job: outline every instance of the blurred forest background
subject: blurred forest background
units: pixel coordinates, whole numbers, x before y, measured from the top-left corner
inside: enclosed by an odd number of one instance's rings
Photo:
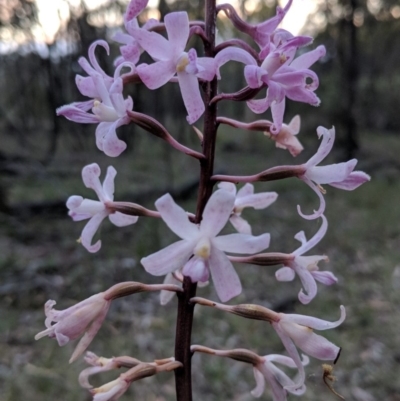
[[[111,44],[113,34],[122,28],[122,13],[128,1],[62,1],[51,32],[44,30],[42,10],[54,3],[49,0],[0,0],[0,401],[90,400],[91,396],[76,383],[83,362],[67,365],[72,345],[60,349],[54,340],[33,341],[34,335],[43,329],[43,303],[54,298],[61,310],[122,280],[161,282],[145,274],[138,260],[172,241],[160,222],[142,219],[134,226],[119,230],[105,222],[100,233],[104,247],[94,256],[76,243],[83,225],[69,220],[64,202],[72,193],[94,198],[84,187],[79,173],[84,165],[97,161],[104,171],[109,164],[117,167],[116,200],[135,201],[152,209],[155,200],[168,190],[188,211],[194,206],[199,165],[133,125],[119,128],[117,134],[128,143],[128,149],[117,159],[107,158],[94,147],[94,125],[79,125],[55,116],[55,108],[82,99],[75,85],[75,75],[82,72],[77,62],[94,40],[104,38]],[[301,140],[307,149],[295,161],[285,151],[277,150],[263,134],[222,128],[219,137],[216,171],[251,175],[274,165],[304,163],[318,147],[315,129],[319,125],[336,127],[337,141],[328,162],[338,162],[354,157],[360,159],[358,167],[372,175],[372,182],[349,194],[329,188],[326,198],[330,230],[313,253],[329,255],[330,263],[325,267],[339,276],[339,285],[327,288],[320,285],[318,297],[306,308],[296,300],[300,282],[275,284],[274,269],[237,265],[245,290],[234,302],[254,302],[283,311],[308,314],[331,320],[338,319],[340,303],[347,307],[348,318],[342,327],[323,334],[344,348],[336,369],[336,390],[350,401],[400,400],[400,258],[400,179],[400,6],[397,0],[316,0],[316,8],[301,31],[315,36],[313,47],[324,43],[328,54],[313,68],[320,76],[318,95],[323,102],[319,108],[288,102],[285,121],[300,113],[302,118]],[[176,301],[161,308],[156,294],[135,296],[116,302],[90,349],[106,357],[127,354],[146,361],[172,355]],[[292,180],[270,184],[259,183],[257,191],[278,191],[278,202],[262,213],[245,212],[256,233],[271,231],[271,251],[292,252],[297,246],[293,236],[303,228],[309,238],[318,230],[320,222],[306,222],[297,215],[296,204],[301,203],[303,211],[311,211],[317,201],[309,189]],[[272,331],[261,322],[244,322],[240,318],[198,308],[193,342],[219,348],[247,347],[261,354],[283,351]],[[194,362],[195,399],[248,401],[254,381],[250,367],[237,363],[195,355]],[[180,141],[198,150],[198,139],[185,120],[185,112],[177,85],[171,84],[152,92],[137,84],[125,91],[134,98],[135,110],[154,116]],[[165,374],[136,383],[125,397],[156,401],[174,400],[173,376]],[[149,8],[140,16],[142,24],[149,17],[161,18],[169,11],[187,10],[193,19],[203,17],[203,0],[160,0],[157,8]],[[321,366],[314,361],[308,369],[306,400],[337,400],[323,382]],[[275,14],[275,0],[238,0],[241,15],[255,23]],[[243,103],[221,102],[218,113],[248,122],[256,118],[270,118],[269,110],[262,117],[253,115]],[[221,82],[221,92],[236,91],[244,86],[242,65],[231,63],[223,67],[224,76],[236,77]],[[96,53],[101,66],[112,76],[113,62],[119,51],[114,43],[109,58],[101,48]],[[219,21],[219,38],[227,40],[233,33],[227,20]],[[93,379],[97,386],[116,377],[115,373]],[[200,295],[215,297],[212,286],[201,290]],[[272,399],[267,392],[261,400]]]

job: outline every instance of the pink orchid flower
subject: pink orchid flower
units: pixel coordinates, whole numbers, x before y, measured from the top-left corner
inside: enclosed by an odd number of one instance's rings
[[[205,108],[200,92],[198,78],[211,82],[215,75],[215,70],[214,59],[207,57],[197,58],[197,53],[193,48],[186,52],[184,51],[189,37],[189,21],[187,12],[173,12],[165,16],[164,21],[168,36],[168,40],[159,34],[154,32],[149,32],[144,29],[135,29],[131,31],[131,35],[136,39],[139,44],[156,62],[149,65],[144,63],[139,65],[136,70],[139,76],[146,86],[151,89],[156,89],[162,86],[172,79],[176,73],[185,106],[188,113],[187,120],[191,125],[198,120],[204,112]]]
[[[345,190],[350,191],[355,189],[364,183],[370,180],[370,176],[362,171],[353,171],[357,163],[357,159],[353,159],[349,161],[325,166],[317,166],[331,151],[335,138],[335,130],[333,126],[330,130],[320,126],[317,130],[318,137],[322,139],[321,143],[317,152],[313,157],[311,157],[305,165],[306,171],[303,175],[298,177],[303,181],[317,194],[320,200],[320,205],[317,211],[310,215],[305,215],[302,213],[299,204],[297,207],[299,214],[304,218],[309,220],[317,218],[321,216],[325,209],[325,200],[323,195],[326,191],[320,185],[327,184],[334,187]]]
[[[129,62],[136,65],[139,60],[142,50],[137,41],[131,34],[132,31],[140,28],[138,22],[137,17],[146,7],[148,3],[148,0],[131,0],[127,7],[126,12],[124,15],[124,22],[125,28],[128,33],[118,32],[113,36],[113,40],[123,45],[120,48],[121,56],[116,59],[113,63],[117,66],[125,62]],[[149,30],[159,23],[156,19],[150,18],[142,27],[142,29]]]
[[[85,350],[89,345],[100,328],[110,306],[110,300],[106,300],[103,293],[99,293],[94,295],[87,299],[63,311],[59,311],[52,309],[56,302],[52,300],[47,301],[45,305],[45,312],[46,318],[45,323],[46,329],[35,336],[36,341],[45,336],[55,338],[60,346],[64,346],[70,341],[75,339],[82,335],[83,336],[74,351],[69,362],[75,361]],[[51,322],[55,322],[54,326]]]
[[[226,224],[234,208],[235,196],[224,190],[216,190],[210,198],[204,210],[202,222],[198,225],[190,222],[186,212],[174,202],[168,193],[156,201],[155,205],[165,223],[181,240],[141,260],[146,271],[156,276],[163,275],[182,269],[182,274],[191,278],[192,282],[206,282],[211,274],[217,294],[223,303],[240,294],[242,288],[240,280],[232,264],[224,252],[255,254],[269,246],[270,234],[264,234],[256,237],[246,234],[231,234],[216,237]]]
[[[304,394],[306,387],[304,384],[297,388],[293,381],[284,371],[277,367],[274,363],[278,363],[291,368],[295,368],[297,367],[292,358],[276,354],[272,354],[261,358],[263,361],[255,365],[253,370],[256,383],[256,387],[250,392],[256,398],[261,397],[265,389],[265,381],[267,381],[271,389],[272,393],[273,401],[287,401],[287,391],[298,396]],[[302,365],[305,366],[309,363],[309,359],[307,356],[303,355]]]
[[[120,140],[116,134],[116,129],[122,125],[126,125],[130,123],[130,118],[126,112],[133,110],[133,102],[131,96],[124,100],[123,93],[123,81],[121,77],[121,69],[127,66],[132,72],[134,68],[133,64],[128,63],[124,63],[118,66],[116,70],[113,78],[107,76],[98,64],[94,54],[95,46],[101,45],[109,52],[108,44],[104,41],[96,41],[91,46],[89,50],[89,57],[94,67],[89,64],[86,59],[82,58],[79,60],[81,65],[90,77],[82,77],[77,74],[76,81],[78,88],[83,95],[95,98],[94,100],[78,102],[63,106],[57,109],[56,113],[65,117],[69,120],[80,123],[89,124],[98,124],[96,131],[96,146],[107,155],[111,157],[118,157],[126,148],[126,143]],[[93,113],[88,113],[90,109]]]
[[[235,197],[233,212],[229,220],[234,227],[239,233],[248,234],[252,235],[252,230],[250,224],[240,216],[245,207],[251,207],[257,210],[263,209],[271,205],[277,198],[278,194],[275,192],[265,192],[254,194],[254,186],[249,183],[245,184],[238,192],[234,183],[222,182],[218,184],[219,188],[227,191],[234,195]]]
[[[288,265],[281,268],[276,272],[276,278],[280,281],[290,281],[294,279],[295,273],[297,273],[302,283],[304,289],[306,293],[304,293],[303,289],[299,291],[298,298],[303,304],[307,304],[317,295],[317,289],[316,280],[326,285],[331,285],[336,283],[338,279],[331,272],[325,271],[319,271],[318,262],[323,261],[327,261],[328,257],[324,255],[302,256],[305,253],[314,247],[325,235],[328,227],[328,223],[325,216],[321,214],[322,221],[322,225],[316,234],[307,242],[304,231],[302,231],[296,234],[295,238],[301,242],[301,246],[291,254],[295,257]]]
[[[299,380],[294,386],[288,385],[284,388],[289,391],[295,390],[296,391],[304,385],[305,373],[303,365],[296,347],[300,348],[305,354],[320,360],[327,360],[336,361],[340,354],[340,348],[323,337],[315,333],[312,329],[319,330],[325,330],[337,327],[345,320],[345,308],[341,305],[341,317],[335,322],[329,322],[324,320],[309,316],[294,314],[287,314],[279,313],[279,321],[272,321],[272,325],[279,336],[289,355],[293,360],[299,371]]]
[[[268,131],[263,133],[275,142],[277,148],[288,150],[293,157],[295,157],[302,152],[304,148],[298,139],[297,136],[300,131],[301,120],[299,115],[295,115],[288,125],[283,123],[281,128],[277,134],[272,134]]]
[[[90,219],[83,230],[80,239],[83,246],[91,253],[97,252],[101,246],[101,240],[98,240],[95,244],[91,244],[94,235],[104,218],[108,216],[109,220],[116,226],[121,227],[136,223],[139,217],[135,216],[131,216],[116,212],[111,211],[107,206],[108,203],[113,201],[114,193],[114,179],[117,172],[112,166],[108,167],[106,176],[102,186],[99,179],[101,171],[99,166],[95,163],[84,167],[82,171],[82,178],[86,187],[94,190],[99,198],[99,202],[74,195],[69,198],[66,205],[69,210],[69,214],[74,221],[78,221]]]
[[[246,65],[245,70],[245,77],[248,84],[251,88],[258,88],[265,84],[268,86],[267,94],[264,99],[254,99],[247,102],[250,109],[255,113],[260,114],[271,108],[272,115],[274,124],[270,128],[271,134],[278,134],[282,127],[285,108],[285,98],[287,97],[292,100],[307,103],[316,106],[320,105],[320,101],[314,92],[318,88],[319,82],[317,75],[308,68],[323,56],[324,56],[326,51],[324,46],[319,46],[312,51],[303,54],[295,59],[293,58],[297,48],[307,43],[307,38],[303,37],[295,37],[289,40],[283,46],[279,46],[267,55],[260,67],[253,65]]]

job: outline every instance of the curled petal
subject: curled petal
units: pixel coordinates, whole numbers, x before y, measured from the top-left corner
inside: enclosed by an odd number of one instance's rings
[[[296,368],[296,364],[294,362],[292,358],[283,355],[277,354],[270,354],[264,358],[270,362],[278,363],[282,365],[284,365],[291,368]],[[302,357],[302,362],[303,366],[307,366],[308,365],[310,360],[309,360],[308,356],[303,354]]]
[[[251,395],[252,395],[257,398],[261,397],[265,389],[265,381],[264,376],[255,366],[253,369],[254,376],[256,383],[256,387],[251,391]]]
[[[97,46],[101,46],[102,47],[106,50],[108,56],[110,52],[110,49],[108,43],[104,40],[97,40],[91,44],[88,51],[89,59],[91,63],[95,70],[103,76],[107,78],[109,78],[107,75],[98,63],[97,59],[95,55],[95,50]]]
[[[317,294],[317,286],[312,274],[308,270],[303,268],[299,266],[295,266],[295,269],[301,281],[306,294],[301,289],[298,295],[299,300],[304,304],[308,304]]]
[[[303,181],[318,195],[320,201],[320,205],[317,211],[310,215],[307,215],[303,214],[299,205],[297,205],[297,209],[300,216],[304,218],[304,219],[311,220],[315,219],[321,216],[325,210],[326,204],[324,197],[320,190],[314,183],[304,176],[300,178]]]
[[[96,144],[98,148],[102,151],[108,156],[113,157],[117,157],[125,150],[127,146],[125,142],[119,139],[116,134],[116,128],[121,125],[127,124],[130,120],[127,118],[121,118],[114,122],[101,122],[96,129]]]
[[[333,146],[335,138],[335,131],[334,126],[329,130],[321,126],[317,127],[317,132],[319,139],[322,135],[322,140],[318,150],[314,156],[310,158],[306,164],[307,168],[315,166],[321,162],[330,152]]]
[[[305,253],[311,249],[317,244],[318,244],[325,235],[327,231],[328,226],[328,222],[325,216],[321,214],[322,224],[321,226],[315,235],[308,241],[307,242],[303,231],[296,234],[295,238],[300,241],[302,242],[302,244],[297,250],[293,252],[293,254],[298,256],[303,254]]]
[[[234,47],[229,47],[220,51],[215,57],[215,61],[217,68],[217,76],[219,80],[221,78],[219,68],[229,61],[235,61],[240,62],[246,65],[250,65],[257,66],[257,61],[246,51],[242,49]]]
[[[294,314],[286,314],[281,320],[287,321],[308,327],[312,329],[319,330],[325,330],[335,328],[342,324],[345,319],[346,315],[344,306],[342,304],[340,307],[341,315],[339,319],[335,322],[331,322],[309,316]]]
[[[81,235],[81,243],[89,252],[94,253],[98,251],[101,247],[101,240],[98,240],[95,244],[91,244],[93,237],[101,223],[108,214],[106,210],[93,216],[88,222],[84,228]]]

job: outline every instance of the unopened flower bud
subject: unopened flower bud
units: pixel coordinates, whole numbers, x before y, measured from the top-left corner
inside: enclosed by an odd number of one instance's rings
[[[242,257],[238,257],[230,256],[229,259],[233,262],[245,263],[257,265],[262,266],[272,266],[280,264],[286,265],[290,262],[294,260],[294,255],[275,252],[277,253],[262,253],[254,255]]]
[[[230,358],[239,361],[255,365],[262,362],[262,358],[253,352],[246,349],[219,350],[217,350],[203,346],[199,345],[191,345],[191,352],[200,352]]]
[[[272,322],[279,321],[279,314],[269,309],[259,305],[251,304],[243,304],[235,305],[231,306],[218,303],[199,297],[192,298],[190,302],[200,304],[204,306],[214,307],[218,309],[222,310],[247,318],[256,320],[260,320]]]
[[[125,282],[119,283],[115,285],[108,289],[105,293],[105,299],[110,300],[130,295],[141,292],[162,291],[182,292],[182,288],[176,285],[170,284],[162,284],[148,285],[138,282],[130,281],[132,282]]]

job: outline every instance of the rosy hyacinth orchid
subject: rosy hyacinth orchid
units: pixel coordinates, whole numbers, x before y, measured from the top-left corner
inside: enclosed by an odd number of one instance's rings
[[[328,227],[328,223],[325,216],[321,214],[322,225],[316,234],[308,241],[307,241],[303,230],[296,234],[295,238],[301,242],[301,246],[291,254],[295,257],[287,265],[279,269],[275,275],[278,281],[290,281],[294,279],[295,273],[297,273],[302,283],[303,288],[298,295],[299,300],[304,304],[308,303],[317,295],[317,289],[316,280],[326,285],[336,284],[337,280],[333,273],[326,271],[319,271],[318,264],[321,261],[327,261],[328,257],[324,255],[301,256],[315,246],[324,237]]]
[[[94,76],[99,75],[103,78],[106,87],[108,90],[114,81],[113,77],[108,76],[98,63],[95,53],[97,47],[100,46],[104,48],[109,56],[110,50],[109,46],[106,41],[102,40],[95,40],[90,46],[88,50],[88,54],[89,60],[84,57],[79,58],[78,62],[81,67],[88,75],[87,77],[82,76],[79,74],[76,75],[75,80],[77,87],[81,94],[87,97],[94,98],[100,98],[100,93],[97,88],[93,78]]]
[[[218,184],[219,188],[227,191],[233,194],[235,197],[233,212],[229,220],[234,227],[239,233],[248,234],[252,235],[252,230],[250,224],[244,219],[241,216],[243,209],[247,207],[251,207],[257,210],[263,209],[271,205],[276,200],[278,196],[276,192],[265,192],[254,194],[254,186],[249,183],[245,184],[239,191],[236,190],[236,186],[232,183],[226,182],[222,182]]]
[[[126,148],[126,143],[120,140],[116,134],[116,129],[121,126],[129,124],[130,118],[126,112],[133,110],[133,102],[131,96],[124,100],[123,93],[123,82],[121,76],[121,72],[122,68],[126,67],[133,71],[134,65],[130,63],[123,63],[116,68],[113,78],[109,77],[101,68],[98,64],[94,54],[95,48],[98,44],[102,46],[109,52],[109,48],[107,43],[103,41],[97,41],[91,45],[89,52],[89,58],[94,67],[83,57],[79,60],[82,67],[90,75],[87,77],[76,76],[76,83],[79,90],[83,95],[94,98],[93,100],[81,102],[75,102],[61,107],[56,110],[57,115],[61,115],[70,120],[78,123],[89,124],[98,124],[96,131],[96,146],[107,155],[111,157],[119,156]],[[90,109],[93,113],[88,113]]]
[[[189,21],[187,12],[173,12],[165,16],[164,21],[168,37],[168,40],[159,34],[154,32],[149,32],[144,29],[135,29],[131,31],[131,35],[137,40],[139,44],[156,62],[149,65],[144,63],[137,66],[136,71],[143,82],[149,89],[156,89],[164,85],[173,78],[176,73],[185,106],[188,114],[187,120],[191,125],[198,120],[204,112],[205,108],[200,92],[198,78],[211,82],[215,75],[215,70],[214,59],[207,57],[202,57],[198,58],[195,49],[191,49],[187,52],[184,51],[189,37]]]
[[[70,341],[75,339],[82,335],[83,336],[74,351],[69,362],[75,361],[87,348],[100,328],[109,308],[111,301],[105,299],[104,293],[100,293],[94,295],[87,299],[63,311],[54,310],[53,306],[57,303],[53,300],[47,301],[45,305],[45,313],[46,317],[45,322],[46,329],[35,336],[36,341],[45,336],[55,338],[60,346],[64,346]],[[51,322],[55,322],[54,326]]]
[[[353,171],[357,163],[357,159],[353,159],[349,161],[325,166],[317,166],[331,151],[335,138],[335,131],[334,126],[329,130],[321,126],[317,128],[318,137],[323,139],[315,155],[311,157],[305,165],[306,170],[304,174],[298,177],[308,185],[318,196],[320,200],[320,205],[317,211],[310,215],[303,214],[299,205],[297,207],[299,214],[304,218],[309,220],[317,218],[321,216],[325,209],[325,200],[323,195],[326,191],[320,185],[327,184],[334,187],[345,190],[350,191],[355,189],[364,183],[370,180],[370,176],[362,171]]]
[[[117,173],[115,169],[111,166],[108,167],[106,176],[102,186],[99,179],[101,171],[99,166],[95,163],[84,167],[82,171],[82,178],[86,187],[94,190],[99,198],[99,202],[74,195],[69,198],[66,204],[70,215],[74,221],[78,221],[90,219],[84,228],[82,232],[80,240],[83,246],[91,253],[97,252],[101,246],[101,240],[98,240],[95,244],[91,244],[93,237],[104,218],[108,216],[109,220],[116,226],[121,227],[136,223],[139,217],[126,215],[119,212],[114,212],[107,207],[108,202],[112,202],[114,195],[114,179]]]
[[[304,148],[298,139],[297,136],[300,131],[300,127],[301,121],[299,115],[295,115],[288,125],[283,123],[281,128],[277,134],[271,134],[268,130],[263,133],[275,142],[277,148],[283,149],[287,149],[293,157],[295,157],[302,152]]]
[[[248,65],[245,68],[245,77],[248,84],[251,88],[259,88],[264,84],[268,85],[267,96],[263,99],[250,100],[247,103],[250,109],[255,113],[259,114],[265,112],[270,106],[274,124],[270,127],[271,134],[278,134],[282,127],[285,108],[285,97],[292,100],[311,104],[318,107],[320,101],[314,92],[320,84],[317,75],[308,68],[326,54],[325,47],[320,45],[314,50],[304,54],[293,60],[294,54],[298,47],[307,43],[307,38],[303,37],[295,37],[282,46],[269,53],[260,66]]]
[[[297,368],[297,367],[292,358],[285,356],[276,354],[273,354],[262,357],[260,362],[256,365],[255,365],[253,370],[256,383],[256,387],[251,392],[252,395],[257,398],[263,394],[265,389],[265,382],[267,381],[272,392],[273,401],[287,401],[287,391],[298,396],[303,394],[306,390],[306,386],[304,385],[297,387],[293,380],[282,370],[274,365],[277,363],[292,368]],[[307,356],[303,355],[302,365],[305,366],[309,363],[309,359]]]
[[[329,322],[324,320],[309,316],[294,314],[287,314],[279,313],[277,320],[270,322],[279,336],[289,355],[295,363],[299,371],[299,379],[295,386],[287,386],[287,390],[297,389],[304,384],[305,374],[303,365],[296,347],[300,348],[305,354],[320,360],[327,360],[336,361],[340,354],[340,348],[323,337],[315,333],[312,329],[319,330],[325,330],[337,327],[345,320],[345,307],[341,306],[341,314],[340,319],[334,322]]]
[[[217,294],[223,303],[240,294],[242,288],[240,280],[232,264],[224,253],[254,254],[268,247],[270,238],[269,233],[258,236],[237,233],[216,237],[226,224],[234,208],[235,196],[227,191],[223,190],[217,190],[213,194],[206,205],[200,225],[191,223],[186,212],[174,202],[168,193],[156,201],[155,205],[164,221],[172,231],[183,239],[141,260],[145,270],[156,276],[163,275],[182,269],[182,274],[191,278],[192,282],[206,282],[211,274]]]

